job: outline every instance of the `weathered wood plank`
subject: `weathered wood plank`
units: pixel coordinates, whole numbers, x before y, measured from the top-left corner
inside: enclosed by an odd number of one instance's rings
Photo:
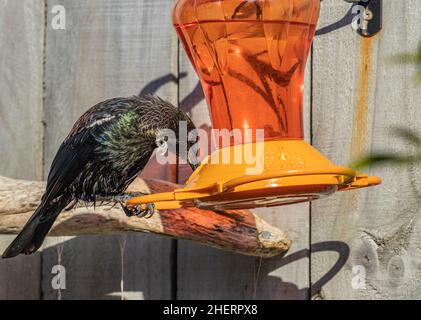
[[[25,1],[1,0],[0,5],[0,127],[0,148],[1,152],[0,173],[11,177],[31,179],[42,179],[42,141],[43,137],[42,84],[43,39],[44,11],[42,1],[23,0]],[[22,257],[12,260],[0,260],[0,299],[38,299],[40,295],[40,254],[29,257]],[[0,236],[0,251],[4,250],[13,240],[13,236]]]
[[[255,212],[275,226],[284,229],[292,241],[292,246],[286,257],[262,260],[219,251],[183,241],[178,241],[178,265],[177,298],[184,299],[307,299],[309,290],[309,205],[297,205],[288,207],[255,210]],[[200,127],[205,127],[211,125],[205,101],[198,102],[200,96],[195,89],[198,84],[198,79],[183,50],[180,50],[180,74],[187,74],[180,82],[180,101],[185,102],[180,106],[187,111],[191,111],[192,118],[195,124]],[[306,78],[307,84],[305,101],[306,127],[306,132],[309,133],[310,105],[310,66]],[[301,257],[289,263],[291,255]],[[185,173],[183,171],[180,176],[184,177]]]
[[[53,5],[60,4],[66,8],[67,30],[52,30],[50,23],[47,30],[46,71],[46,172],[61,141],[67,134],[75,120],[88,108],[98,102],[107,98],[137,94],[152,81],[177,72],[177,42],[171,26],[171,0],[161,0],[129,1],[119,2],[108,0],[82,1],[67,0],[63,1],[48,0],[49,22],[54,15],[50,13]],[[61,263],[67,268],[67,289],[61,293],[63,299],[92,299],[119,298],[121,266],[120,238],[115,236],[62,239],[64,246]],[[167,299],[171,297],[171,240],[156,236],[128,235],[125,237],[124,276],[126,298]],[[57,298],[57,292],[51,288],[51,267],[57,263],[56,246],[52,248],[48,246],[43,255],[43,289],[46,300]],[[159,95],[175,103],[177,99],[177,85],[163,81],[156,86]]]
[[[405,145],[388,131],[391,127],[398,126],[421,130],[419,105],[421,91],[412,80],[414,66],[397,66],[390,63],[390,56],[404,52],[414,52],[419,45],[421,24],[421,4],[416,0],[402,1],[384,0],[384,27],[381,34],[371,39],[362,39],[348,26],[317,37],[314,44],[313,121],[313,144],[338,165],[345,165],[364,152],[372,150],[410,150],[410,146]],[[313,204],[312,215],[311,241],[313,246],[328,241],[338,241],[340,255],[346,259],[348,245],[350,249],[350,257],[343,268],[332,273],[333,278],[323,286],[321,292],[313,292],[317,297],[327,299],[358,299],[419,298],[421,293],[420,264],[420,238],[419,201],[420,169],[415,167],[385,168],[375,168],[369,172],[383,177],[383,185],[375,188],[339,194]],[[338,260],[338,252],[324,252],[311,254],[312,283],[317,282]],[[342,18],[348,10],[350,5],[334,0],[322,1],[320,26],[328,25]]]

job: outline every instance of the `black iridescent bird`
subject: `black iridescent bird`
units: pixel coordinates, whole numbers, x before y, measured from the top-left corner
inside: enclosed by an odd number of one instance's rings
[[[168,136],[160,135],[167,130],[172,130],[175,134],[175,148],[182,143],[186,143],[187,149],[195,142],[187,141],[182,142],[179,136],[179,126],[183,120],[188,132],[195,130],[195,126],[187,115],[169,103],[155,96],[138,97],[134,96],[127,98],[114,98],[97,104],[80,117],[60,147],[52,163],[47,182],[46,191],[42,198],[40,205],[19,234],[2,255],[3,258],[10,258],[22,253],[27,254],[33,253],[40,247],[57,217],[69,204],[81,201],[88,203],[94,203],[100,199],[114,199],[124,195],[124,191],[146,165],[157,145],[168,143]],[[191,167],[195,169],[195,160],[184,156]],[[130,215],[128,208],[125,213]]]

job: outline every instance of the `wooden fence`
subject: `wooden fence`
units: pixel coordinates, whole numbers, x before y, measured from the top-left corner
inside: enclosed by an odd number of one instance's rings
[[[340,194],[309,204],[257,210],[265,219],[288,232],[294,244],[286,257],[263,260],[220,251],[188,242],[149,235],[102,236],[50,238],[42,251],[32,256],[0,261],[0,299],[121,299],[122,278],[125,299],[310,299],[354,299],[421,298],[421,222],[419,212],[421,185],[420,167],[409,167],[374,169],[370,173],[383,177],[383,186]],[[171,24],[172,0],[0,0],[0,175],[26,179],[44,179],[58,146],[76,119],[89,107],[106,98],[153,92],[189,111],[197,125],[210,123],[197,78],[179,45]],[[388,59],[396,54],[417,50],[421,37],[421,3],[417,0],[384,0],[383,31],[373,38],[365,39],[356,34],[349,25],[351,19],[350,4],[339,0],[323,0],[318,28],[306,74],[305,117],[307,139],[337,164],[345,165],[362,152],[392,147],[396,150],[410,150],[411,145],[404,145],[388,131],[396,125],[421,130],[421,88],[413,82],[414,66],[393,65]],[[184,171],[171,166],[158,174],[152,162],[144,174],[174,181],[184,179]],[[62,264],[66,269],[66,289],[59,292],[52,287],[52,266]],[[66,30],[56,30],[52,27],[53,7],[61,4],[66,10]],[[0,235],[0,251],[14,238]]]

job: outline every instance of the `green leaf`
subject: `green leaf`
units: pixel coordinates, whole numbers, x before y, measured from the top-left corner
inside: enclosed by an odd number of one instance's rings
[[[355,170],[359,170],[359,169],[374,165],[378,166],[379,165],[388,165],[386,164],[397,165],[410,164],[421,160],[420,158],[411,155],[407,155],[403,156],[390,153],[378,153],[363,157],[353,162],[350,166]]]

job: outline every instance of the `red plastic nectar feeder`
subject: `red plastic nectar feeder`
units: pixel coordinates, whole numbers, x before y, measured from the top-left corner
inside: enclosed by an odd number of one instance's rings
[[[321,0],[177,0],[173,14],[174,25],[191,62],[200,78],[210,111],[214,128],[241,131],[243,142],[233,141],[229,145],[219,149],[204,160],[182,188],[170,192],[143,196],[129,201],[129,205],[155,203],[157,209],[168,209],[194,205],[212,209],[234,209],[281,205],[308,201],[340,191],[372,186],[382,183],[380,178],[359,174],[349,168],[336,166],[315,149],[303,140],[303,119],[302,112],[305,66],[319,14]],[[246,149],[256,155],[257,160],[251,166],[246,160]],[[255,133],[263,130],[262,140],[258,139]],[[219,165],[225,154],[230,160]],[[240,154],[241,161],[234,161],[235,154]]]

